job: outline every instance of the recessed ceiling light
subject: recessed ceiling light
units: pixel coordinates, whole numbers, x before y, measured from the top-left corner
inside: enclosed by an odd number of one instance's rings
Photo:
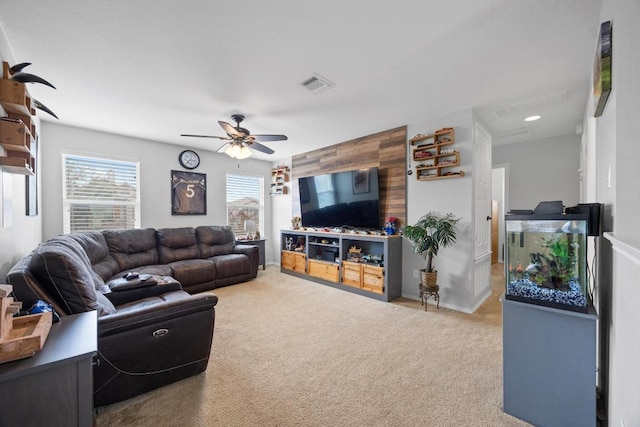
[[[527,122],[535,121],[540,119],[542,117],[539,115],[535,115],[527,117],[524,120]]]

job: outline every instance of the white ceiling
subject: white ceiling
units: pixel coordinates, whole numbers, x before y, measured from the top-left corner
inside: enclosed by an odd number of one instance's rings
[[[217,121],[232,122],[229,115],[241,112],[247,117],[242,126],[257,134],[281,133],[289,136],[289,141],[263,143],[276,151],[271,157],[257,152],[254,157],[274,161],[317,148],[475,106],[493,134],[495,143],[510,143],[576,133],[585,108],[598,29],[601,0],[415,0],[377,1],[355,0],[296,1],[288,0],[253,1],[85,0],[1,0],[0,23],[16,62],[33,62],[25,71],[41,76],[56,85],[57,91],[41,85],[29,85],[32,95],[59,115],[60,123],[214,151],[223,141],[180,137],[181,132],[225,136]],[[332,89],[316,95],[300,85],[315,72],[336,84]],[[536,112],[544,118],[525,126],[523,118]],[[527,133],[510,137],[498,137],[521,132]]]

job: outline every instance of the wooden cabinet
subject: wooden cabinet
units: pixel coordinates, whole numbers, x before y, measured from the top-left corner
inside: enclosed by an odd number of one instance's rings
[[[342,261],[342,283],[348,286],[351,286],[380,294],[384,294],[384,267],[348,261]]]
[[[342,261],[342,283],[348,286],[352,286],[358,288],[362,288],[362,265],[359,263],[348,261]]]
[[[376,293],[383,294],[384,290],[384,269],[381,267],[369,265],[362,265],[362,288]]]
[[[401,280],[402,248],[401,236],[384,236],[361,234],[291,230],[282,230],[281,235],[281,271],[354,293],[384,301],[390,301],[401,296],[402,288]],[[349,250],[355,247],[359,248],[361,257],[355,260]],[[296,269],[296,262],[301,263],[306,260],[306,271],[300,268]],[[301,260],[296,260],[297,255]]]
[[[282,250],[281,253],[281,267],[288,270],[303,274],[306,273],[306,253]]]
[[[335,263],[319,260],[310,259],[308,262],[308,275],[332,282],[337,283],[339,282],[339,265]]]
[[[409,140],[412,147],[412,160],[418,163],[415,168],[416,170],[416,179],[422,181],[438,179],[453,178],[464,176],[464,172],[460,170],[452,169],[460,165],[460,155],[457,149],[452,147],[455,143],[455,133],[453,128],[443,128],[431,134],[425,135],[417,135]]]
[[[272,169],[271,177],[270,190],[270,195],[281,195],[288,194],[288,188],[287,184],[289,181],[289,167],[285,166],[279,166],[279,167]]]

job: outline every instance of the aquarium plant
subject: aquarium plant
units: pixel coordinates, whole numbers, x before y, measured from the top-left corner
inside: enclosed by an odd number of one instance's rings
[[[578,244],[574,242],[570,234],[564,234],[558,233],[553,235],[549,238],[544,240],[544,247],[549,248],[551,259],[549,263],[551,280],[554,285],[566,284],[571,280],[574,273],[574,268],[577,262],[577,248]]]

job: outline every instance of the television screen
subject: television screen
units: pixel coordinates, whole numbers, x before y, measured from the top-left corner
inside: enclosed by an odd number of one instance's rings
[[[373,229],[380,229],[378,168],[362,169],[298,178],[302,225],[306,227],[339,227]]]

